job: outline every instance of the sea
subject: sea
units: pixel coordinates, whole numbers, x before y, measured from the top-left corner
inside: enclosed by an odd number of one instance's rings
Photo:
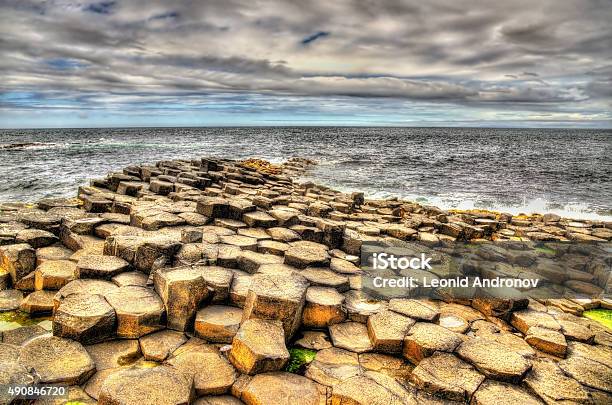
[[[344,191],[363,191],[370,198],[400,198],[446,209],[491,209],[515,214],[550,212],[576,219],[612,220],[612,129],[553,129],[330,127],[258,127],[182,128],[0,129],[0,201],[33,201],[50,196],[75,196],[78,186],[129,165],[155,162],[163,159],[194,158],[209,156],[239,159],[256,157],[279,163],[291,157],[313,158],[319,164],[303,178]]]

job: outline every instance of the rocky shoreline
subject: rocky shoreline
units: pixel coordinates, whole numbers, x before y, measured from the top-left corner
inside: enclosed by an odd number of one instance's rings
[[[587,309],[612,307],[609,299],[452,299],[374,299],[361,289],[360,253],[364,242],[378,242],[396,245],[415,240],[436,247],[457,241],[524,241],[609,243],[612,239],[612,223],[563,219],[553,214],[525,216],[479,211],[448,211],[399,200],[366,200],[362,193],[346,194],[299,179],[315,162],[294,157],[280,166],[257,160],[237,161],[204,158],[195,160],[160,161],[155,165],[131,166],[80,188],[76,199],[45,199],[36,204],[0,203],[0,311],[21,311],[34,316],[51,316],[50,331],[39,325],[6,328],[0,344],[0,384],[69,384],[69,399],[80,403],[123,404],[388,404],[611,403],[612,399],[612,330],[581,315]],[[587,292],[603,292],[610,263],[594,261],[563,279],[566,287]],[[313,355],[293,373],[287,371],[298,347]],[[0,392],[0,404],[18,400]],[[582,253],[565,250],[568,259]]]

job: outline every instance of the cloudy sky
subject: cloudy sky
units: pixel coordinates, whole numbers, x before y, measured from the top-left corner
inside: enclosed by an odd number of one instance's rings
[[[311,0],[259,1],[255,0],[135,1],[0,0],[0,127],[42,127],[256,125],[547,126],[612,127],[612,0],[510,0],[504,1],[440,0]]]

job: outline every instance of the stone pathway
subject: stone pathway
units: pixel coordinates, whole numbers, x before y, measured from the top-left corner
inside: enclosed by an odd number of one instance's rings
[[[609,300],[547,299],[518,300],[454,299],[449,295],[442,300],[402,298],[375,299],[363,291],[359,257],[363,241],[380,241],[394,245],[417,240],[432,246],[459,240],[485,240],[612,241],[612,224],[570,221],[550,214],[528,218],[482,212],[454,213],[399,200],[366,200],[361,193],[346,194],[296,179],[314,164],[304,159],[291,159],[280,167],[253,160],[245,162],[203,158],[195,160],[162,161],[154,165],[131,166],[78,189],[78,199],[46,199],[34,205],[0,204],[0,312],[21,310],[33,316],[53,316],[51,331],[34,324],[0,332],[0,385],[10,383],[67,383],[70,399],[81,403],[234,405],[241,404],[473,404],[612,403],[612,330],[581,316],[584,310],[612,305]],[[542,276],[562,277],[565,286],[579,292],[598,294],[607,269],[597,260],[562,274],[550,259],[517,249],[511,252],[513,262],[526,266],[537,262]],[[313,360],[295,374],[284,371],[294,347],[313,350]],[[566,252],[569,262],[590,255],[590,250]],[[501,252],[492,244],[482,254],[494,259]],[[490,272],[509,275],[513,270],[500,265]],[[13,400],[0,392],[0,404]]]

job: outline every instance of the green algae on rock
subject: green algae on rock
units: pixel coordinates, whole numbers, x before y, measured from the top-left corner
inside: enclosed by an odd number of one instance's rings
[[[612,310],[608,309],[598,308],[599,309],[594,309],[586,311],[582,314],[586,317],[596,321],[603,325],[612,330]]]

